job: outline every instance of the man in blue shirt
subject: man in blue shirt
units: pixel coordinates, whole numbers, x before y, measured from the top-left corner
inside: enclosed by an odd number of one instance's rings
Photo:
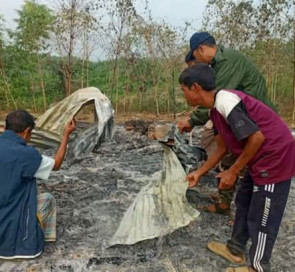
[[[35,126],[34,117],[24,110],[17,110],[8,114],[6,118],[5,130],[0,139],[0,247],[0,258],[4,259],[27,258],[34,258],[40,255],[43,251],[45,241],[55,241],[56,237],[55,225],[56,220],[55,216],[56,212],[55,201],[52,195],[47,193],[38,195],[37,190],[36,178],[47,180],[52,170],[57,171],[61,166],[66,152],[69,135],[74,131],[76,126],[74,119],[66,125],[62,141],[57,151],[54,159],[42,155],[34,148],[27,145],[31,137],[31,133]]]

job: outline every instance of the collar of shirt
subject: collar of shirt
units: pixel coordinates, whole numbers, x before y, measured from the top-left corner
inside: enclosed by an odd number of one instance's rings
[[[10,130],[5,130],[2,135],[3,139],[9,139],[18,143],[22,145],[26,145],[26,144],[25,140],[16,133],[14,131]]]
[[[210,64],[211,67],[214,68],[216,64],[226,59],[226,57],[224,53],[224,46],[222,45],[218,45],[218,48],[214,58],[212,60]]]

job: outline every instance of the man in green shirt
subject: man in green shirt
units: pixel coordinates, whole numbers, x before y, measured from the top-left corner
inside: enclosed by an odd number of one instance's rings
[[[189,66],[194,64],[194,62],[205,63],[211,66],[215,73],[215,84],[217,90],[224,89],[233,89],[243,91],[261,101],[271,107],[274,108],[267,96],[267,91],[265,79],[260,72],[248,58],[235,50],[229,49],[221,45],[217,45],[213,36],[212,36],[207,32],[196,32],[190,39],[190,50],[186,57],[186,62]],[[206,124],[209,119],[208,109],[199,107],[191,114],[190,118],[182,120],[178,123],[179,132],[190,132],[194,126]],[[217,204],[208,207],[208,212],[218,212],[222,213],[223,211],[228,213],[234,190],[233,188],[227,192],[219,192],[220,196]],[[208,142],[208,137],[212,136],[212,142],[213,140],[213,133],[210,133],[210,127],[207,123],[206,128],[209,132],[204,140]]]
[[[212,67],[215,72],[216,84],[216,89],[234,89],[243,91],[258,99],[273,108],[274,108],[267,96],[267,90],[265,80],[261,73],[247,57],[234,50],[226,48],[221,45],[216,45],[215,39],[207,32],[197,32],[190,38],[190,51],[186,57],[186,63],[192,63],[195,61],[201,63],[206,63]],[[208,111],[203,108],[197,108],[196,112],[193,112],[190,118],[179,123],[179,127],[181,131],[190,131],[195,125],[204,125],[209,120]]]

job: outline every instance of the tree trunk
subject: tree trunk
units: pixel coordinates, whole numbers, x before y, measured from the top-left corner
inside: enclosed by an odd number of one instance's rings
[[[60,36],[56,34],[57,45],[60,57],[61,68],[60,66],[59,70],[62,75],[62,83],[64,87],[64,95],[66,98],[67,94],[67,75],[66,77],[67,71],[67,66],[65,58],[63,56],[61,47],[61,43],[58,41],[62,38]]]
[[[12,93],[8,82],[5,74],[5,72],[2,68],[0,69],[3,81],[6,87],[6,94],[8,101],[7,99],[8,105],[8,106],[10,105],[9,101],[9,97],[11,98],[14,108],[17,109],[17,104],[14,98]]]
[[[12,93],[8,82],[6,76],[4,65],[2,58],[2,48],[0,44],[0,71],[4,84],[6,87],[5,91],[5,95],[7,100],[8,108],[10,104],[9,100],[9,96],[11,99],[15,109],[17,109],[17,105]]]
[[[169,115],[170,113],[170,98],[169,87],[168,83],[166,83],[165,90],[166,90],[167,98],[167,111]]]
[[[142,83],[140,87],[139,98],[139,106],[138,111],[141,112],[142,110],[142,102],[143,98],[144,84]]]
[[[86,87],[89,87],[89,46],[88,35],[87,37],[86,52]]]
[[[119,94],[120,78],[120,66],[118,65],[116,77],[115,81],[116,83],[116,89],[115,104],[115,114],[118,114],[118,106],[119,100],[118,102],[119,98],[118,100]]]
[[[72,0],[72,4],[70,16],[70,39],[69,44],[68,61],[66,77],[66,82],[67,87],[66,92],[67,96],[71,94],[72,73],[73,61],[74,42],[74,37],[75,39],[74,33],[76,10],[76,4],[77,6],[76,0]]]
[[[81,80],[81,88],[88,87],[89,85],[89,48],[88,33],[85,32],[84,34],[83,43],[83,56],[82,63]]]
[[[36,90],[32,75],[30,74],[31,87],[30,88],[33,98],[34,111],[37,112],[37,106],[35,96],[35,88]]]
[[[158,85],[157,83],[154,87],[154,95],[155,99],[156,111],[156,116],[158,117],[160,115],[159,108],[158,91]]]
[[[40,84],[42,92],[43,100],[43,107],[44,111],[46,110],[47,106],[47,101],[45,87],[43,76],[43,73],[39,57],[37,57],[38,61],[38,71],[40,79]]]
[[[82,60],[82,64],[81,79],[81,83],[80,88],[83,88],[84,86],[84,69],[85,61],[84,56]]]
[[[176,105],[175,92],[175,73],[173,68],[172,77],[172,91],[173,107],[173,117],[175,120],[176,116],[176,107],[175,109]]]
[[[119,58],[121,53],[121,42],[123,31],[124,25],[124,21],[125,20],[121,21],[121,27],[120,25],[119,35],[118,37],[116,50],[115,61],[113,69],[113,78],[111,88],[111,100],[112,102],[113,95],[113,91],[116,81],[115,83],[115,78],[118,77],[117,72],[118,74],[117,69],[119,65],[118,62],[119,62]],[[116,105],[117,103],[117,97],[118,91],[116,88]],[[116,84],[117,86],[119,85],[117,84]]]

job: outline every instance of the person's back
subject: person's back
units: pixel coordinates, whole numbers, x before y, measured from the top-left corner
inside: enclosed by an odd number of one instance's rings
[[[239,90],[244,92],[254,97],[270,107],[274,108],[272,104],[269,100],[267,94],[267,89],[265,80],[263,76],[250,59],[244,55],[237,51],[229,48],[227,48],[222,45],[218,45],[218,48],[215,56],[211,63],[211,66],[215,72],[216,78],[215,84],[217,89],[230,89]]]
[[[274,107],[267,95],[267,89],[265,80],[263,76],[250,59],[239,52],[230,48],[226,48],[222,45],[217,45],[215,39],[207,32],[200,32],[193,35],[190,40],[190,51],[186,57],[186,62],[206,63],[212,67],[215,73],[215,81],[216,89],[231,89],[243,91],[259,100],[274,109]],[[189,120],[178,123],[181,131],[190,131],[194,125],[204,125],[209,119],[208,110],[200,107],[192,113]]]
[[[295,171],[295,143],[288,127],[274,111],[256,99],[242,92],[234,90],[221,90],[216,93],[214,108],[210,111],[211,118],[218,132],[222,137],[230,151],[239,157],[245,148],[247,142],[243,140],[250,134],[259,129],[263,133],[265,140],[263,145],[248,164],[250,173],[255,183],[259,185],[269,184],[288,179],[294,175]],[[251,121],[250,123],[242,118],[246,115]],[[284,168],[284,173],[281,172]]]
[[[36,200],[37,194],[36,180],[34,176],[41,163],[42,158],[38,151],[31,147],[27,146],[25,140],[11,130],[6,130],[0,138],[0,215],[0,256],[33,256],[41,254],[44,246],[44,239],[42,230],[38,223],[36,218],[37,210]]]
[[[63,139],[57,152],[54,159],[42,155],[34,148],[27,145],[31,137],[31,133],[34,128],[35,124],[33,116],[24,110],[17,110],[7,115],[6,120],[5,131],[0,137],[0,241],[0,259],[30,258],[34,258],[38,256],[42,253],[44,247],[45,241],[55,241],[56,237],[56,230],[55,226],[56,218],[56,209],[54,197],[48,193],[44,193],[38,194],[37,187],[36,178],[47,180],[51,172],[59,169],[65,156],[68,137],[75,128],[74,121],[69,122],[65,128]]]

